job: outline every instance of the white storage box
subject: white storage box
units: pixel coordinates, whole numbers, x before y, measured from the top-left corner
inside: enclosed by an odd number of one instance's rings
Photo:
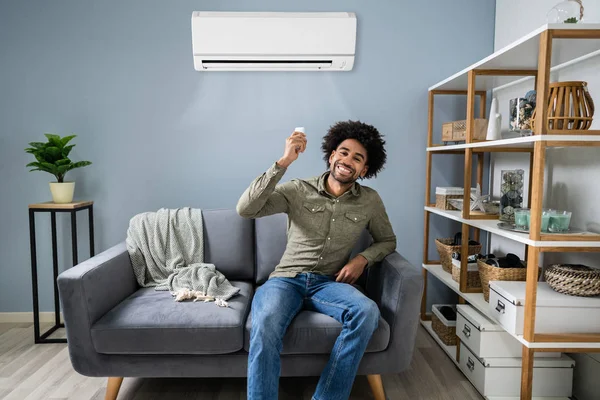
[[[499,325],[494,322],[469,305],[457,305],[457,313],[456,334],[459,338],[462,344],[466,345],[472,351],[474,355],[480,358],[499,358],[506,357],[521,358],[522,354],[522,344],[507,332]],[[561,357],[561,352],[537,352],[533,354],[537,357]]]
[[[520,396],[521,382],[521,358],[477,358],[466,345],[461,345],[459,367],[476,388],[484,396],[513,396],[517,398]],[[568,397],[572,395],[572,381],[575,362],[565,354],[558,358],[534,358],[533,375],[533,396]]]
[[[581,297],[566,295],[556,292],[546,282],[539,282],[537,288],[535,327],[535,333],[595,333],[600,332],[600,297]],[[490,294],[489,309],[498,321],[508,332],[519,335],[523,335],[524,325],[526,282],[510,281],[490,281]]]

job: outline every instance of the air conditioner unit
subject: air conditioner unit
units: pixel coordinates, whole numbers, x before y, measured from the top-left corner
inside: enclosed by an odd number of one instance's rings
[[[194,68],[199,71],[351,71],[354,65],[357,20],[354,13],[338,12],[308,12],[304,13],[278,12],[194,12],[192,16],[192,39]]]

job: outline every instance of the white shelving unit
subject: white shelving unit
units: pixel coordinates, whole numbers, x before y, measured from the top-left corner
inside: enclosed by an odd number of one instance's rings
[[[537,232],[523,233],[498,228],[499,220],[491,216],[468,212],[442,210],[432,206],[431,195],[432,157],[437,154],[463,154],[465,158],[464,185],[467,197],[473,173],[473,154],[477,156],[477,183],[482,184],[484,162],[481,152],[529,152],[531,159],[530,190],[532,215],[541,215],[545,156],[546,148],[585,146],[600,146],[600,130],[587,130],[584,135],[573,135],[571,131],[550,128],[542,121],[548,97],[550,73],[557,70],[600,54],[600,24],[547,24],[429,88],[429,103],[427,153],[427,183],[425,206],[425,243],[423,268],[425,283],[429,274],[454,291],[467,303],[492,320],[496,320],[482,294],[471,292],[467,286],[466,260],[462,261],[460,284],[435,261],[429,259],[429,226],[432,214],[461,223],[463,236],[469,235],[469,227],[476,228],[476,235],[483,231],[526,245],[528,269],[527,291],[524,312],[526,321],[535,321],[536,278],[540,254],[549,251],[573,252],[582,251],[600,251],[600,235],[595,233],[579,233],[555,235]],[[493,141],[473,141],[476,96],[480,96],[479,117],[484,119],[487,91],[510,86],[530,79],[536,79],[537,103],[540,107],[534,135]],[[583,352],[600,351],[600,334],[567,334],[561,333],[541,335],[535,332],[535,324],[527,324],[523,335],[510,334],[523,345],[521,385],[521,400],[562,400],[562,397],[541,398],[532,397],[533,357],[537,351]],[[454,145],[433,144],[434,99],[435,95],[467,95],[467,130],[465,143]],[[421,323],[455,363],[457,346],[445,346],[433,331],[426,309],[426,291],[421,310]],[[515,398],[489,397],[489,400],[512,400]],[[532,218],[532,225],[540,226],[539,217]],[[468,244],[463,242],[463,252]],[[468,197],[465,206],[468,211]]]

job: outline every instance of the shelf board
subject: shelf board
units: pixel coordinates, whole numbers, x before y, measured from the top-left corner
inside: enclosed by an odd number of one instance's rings
[[[449,357],[453,362],[454,364],[458,366],[458,363],[456,359],[456,350],[457,346],[449,346],[442,342],[437,335],[433,330],[431,321],[420,321],[422,326],[425,328],[432,337],[444,351]]]
[[[588,241],[573,240],[561,241],[536,241],[529,238],[529,234],[505,230],[497,227],[498,219],[466,219],[462,218],[462,211],[443,210],[435,207],[429,207],[427,206],[423,208],[427,211],[483,230],[527,245],[538,247],[587,247],[600,248],[600,235],[595,233],[587,233],[592,239]],[[577,237],[582,237],[578,233]],[[562,239],[565,235],[561,235]]]
[[[462,297],[480,312],[496,322],[494,315],[488,310],[489,304],[485,300],[482,293],[464,293],[460,291],[458,283],[453,280],[451,274],[443,270],[442,266],[438,264],[423,264],[423,267],[438,279],[451,289]]]
[[[532,150],[535,142],[541,141],[552,142],[582,142],[582,146],[586,142],[600,142],[600,135],[534,135],[530,136],[490,141],[483,141],[466,144],[450,145],[436,145],[431,147],[427,147],[427,152],[438,152],[442,153],[449,152],[454,152],[470,148],[476,151],[501,151],[504,149],[510,150],[519,149],[525,150],[530,149]]]
[[[546,24],[492,54],[444,80],[430,87],[429,90],[467,90],[468,72],[475,69],[506,70],[537,70],[538,66],[539,43],[541,34],[547,30],[568,30],[572,31],[581,30],[600,30],[600,24],[593,24],[584,23],[580,24]],[[551,67],[554,70],[577,62],[581,59],[586,59],[600,52],[600,39],[573,40],[569,39],[553,39]],[[476,80],[476,90],[489,90],[499,87],[503,87],[519,80],[523,80],[523,76],[478,76]]]
[[[564,342],[566,343],[558,342],[543,342],[533,343],[528,341],[524,339],[523,335],[512,335],[524,345],[530,348],[537,349],[535,348],[542,349],[600,349],[600,343],[596,342]]]
[[[447,286],[463,298],[472,306],[491,320],[499,324],[493,313],[489,311],[489,303],[485,301],[482,293],[464,293],[460,291],[458,283],[453,280],[451,274],[443,270],[442,266],[438,264],[422,264],[423,268],[429,272]],[[547,349],[596,349],[600,348],[600,343],[585,343],[577,342],[573,343],[569,342],[554,342],[532,343],[524,339],[523,335],[517,335],[507,332],[513,337],[526,346],[530,348]]]

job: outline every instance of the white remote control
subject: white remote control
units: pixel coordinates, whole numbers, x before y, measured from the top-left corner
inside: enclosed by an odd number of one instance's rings
[[[296,132],[306,133],[305,132],[305,128],[303,127],[297,127],[293,130]]]

